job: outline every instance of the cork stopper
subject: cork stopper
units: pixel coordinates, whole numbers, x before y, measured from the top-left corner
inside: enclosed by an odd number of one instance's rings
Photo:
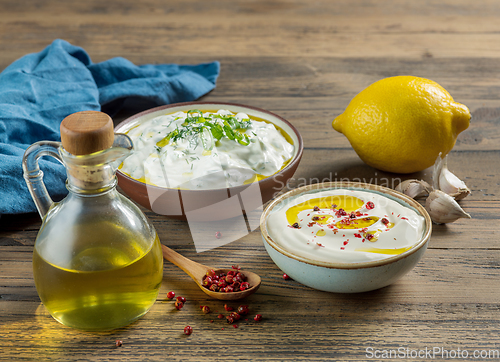
[[[112,119],[106,113],[95,111],[82,111],[70,115],[65,118],[60,125],[61,139],[62,145],[66,151],[74,155],[85,155],[110,148],[114,140],[114,131]]]

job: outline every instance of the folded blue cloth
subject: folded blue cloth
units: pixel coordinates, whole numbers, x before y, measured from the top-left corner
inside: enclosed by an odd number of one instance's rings
[[[113,105],[106,110],[109,113],[117,110],[122,100],[134,97],[159,105],[194,100],[213,90],[221,67],[218,62],[195,65],[182,65],[168,64],[136,66],[126,59],[114,58],[94,65],[86,51],[59,38],[42,51],[24,56],[7,67],[0,75],[0,214],[17,214],[37,211],[23,178],[22,167],[22,157],[27,147],[33,143],[42,140],[60,141],[59,124],[67,116],[75,112],[87,110],[101,110],[101,106]],[[55,199],[61,199],[67,192],[65,185],[66,174],[63,166],[54,159],[42,159],[39,166],[44,173],[44,180],[49,193]]]

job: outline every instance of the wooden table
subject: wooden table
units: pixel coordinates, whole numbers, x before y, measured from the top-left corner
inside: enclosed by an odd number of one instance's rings
[[[163,243],[199,262],[225,267],[236,264],[260,274],[264,282],[258,293],[247,299],[252,315],[263,314],[262,322],[242,321],[237,329],[218,319],[216,312],[206,315],[200,312],[199,305],[209,305],[212,310],[223,311],[223,303],[208,299],[184,273],[166,261],[164,268],[164,279],[158,300],[149,313],[131,326],[113,332],[89,333],[68,329],[52,319],[41,304],[33,282],[31,256],[40,221],[37,214],[0,217],[0,360],[206,360],[372,360],[386,349],[410,356],[439,351],[435,358],[459,356],[478,354],[500,357],[500,228],[499,224],[500,192],[500,78],[500,8],[497,1],[443,0],[439,1],[305,0],[204,1],[198,0],[124,0],[69,2],[50,0],[24,3],[4,0],[0,2],[0,70],[26,53],[40,51],[56,38],[62,38],[87,50],[95,63],[120,55],[137,64],[171,63],[192,64],[219,59],[222,71],[216,89],[202,100],[235,102],[268,109],[291,121],[302,133],[305,143],[304,155],[290,188],[321,181],[350,179],[382,184],[408,178],[431,179],[430,170],[408,175],[389,174],[367,167],[354,152],[345,137],[331,129],[331,120],[343,111],[352,97],[374,81],[393,75],[409,74],[433,79],[446,88],[458,102],[466,104],[474,115],[469,129],[461,134],[449,158],[450,169],[467,182],[473,194],[461,203],[472,219],[434,226],[430,246],[422,261],[405,277],[387,288],[362,294],[340,295],[312,290],[292,280],[286,281],[265,251],[258,229],[238,241],[197,255],[186,224],[147,212]],[[170,289],[188,298],[186,306],[179,313],[165,297]],[[181,333],[187,324],[195,329],[190,337]],[[123,346],[115,348],[115,340],[123,340]]]

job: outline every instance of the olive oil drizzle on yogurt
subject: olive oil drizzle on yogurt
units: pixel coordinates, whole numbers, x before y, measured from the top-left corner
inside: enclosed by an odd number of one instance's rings
[[[274,211],[269,217],[267,226],[269,234],[277,243],[295,253],[318,260],[330,262],[357,262],[382,259],[405,252],[420,240],[423,234],[424,219],[413,210],[402,205],[382,195],[360,190],[330,190],[314,194],[299,195],[295,198],[289,199],[283,207]],[[285,228],[278,227],[280,223],[285,223]]]

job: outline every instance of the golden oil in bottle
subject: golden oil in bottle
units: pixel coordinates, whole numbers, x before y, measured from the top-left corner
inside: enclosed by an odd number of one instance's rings
[[[108,330],[125,326],[144,315],[155,302],[163,276],[163,263],[161,247],[158,235],[154,241],[134,240],[134,235],[121,231],[120,237],[116,237],[116,232],[109,233],[109,229],[117,227],[108,225],[104,227],[95,227],[85,235],[79,235],[78,239],[88,239],[81,242],[75,241],[75,245],[88,245],[88,247],[76,248],[72,251],[70,257],[63,252],[57,257],[68,262],[59,263],[49,262],[44,256],[43,242],[34,250],[33,263],[36,288],[44,305],[56,320],[67,326],[84,330]],[[89,237],[96,237],[98,242],[87,242]],[[48,254],[52,260],[57,253],[53,251]],[[106,236],[115,236],[107,239]],[[103,233],[107,228],[108,232]]]

